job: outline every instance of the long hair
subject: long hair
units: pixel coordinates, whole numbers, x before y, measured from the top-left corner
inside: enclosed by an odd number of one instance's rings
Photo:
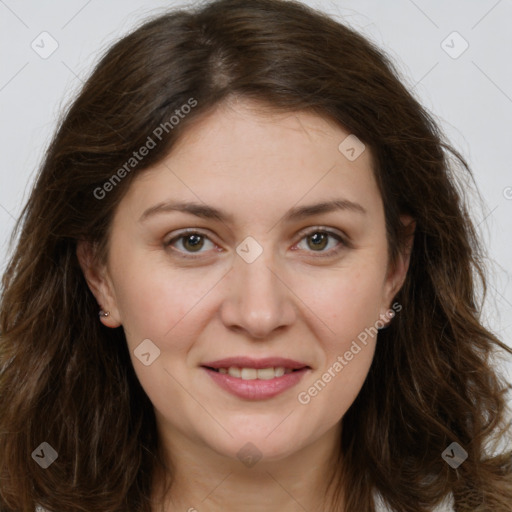
[[[406,88],[386,55],[354,30],[298,2],[278,0],[218,0],[193,9],[166,13],[144,23],[107,50],[62,119],[50,144],[31,193],[10,239],[17,242],[3,278],[0,311],[0,510],[11,512],[34,512],[36,503],[53,511],[149,512],[153,471],[164,466],[152,405],[134,373],[122,327],[109,330],[98,321],[98,305],[86,282],[75,254],[78,240],[88,240],[95,248],[98,261],[105,261],[113,213],[135,177],[167,156],[182,133],[218,104],[234,96],[260,101],[261,106],[285,112],[309,111],[332,120],[356,135],[373,152],[375,176],[384,204],[390,262],[394,263],[406,240],[398,216],[408,213],[417,223],[407,278],[396,299],[404,309],[379,335],[373,363],[359,395],[344,416],[339,455],[343,469],[331,482],[334,489],[344,490],[347,510],[374,511],[372,493],[379,493],[395,511],[427,512],[449,494],[453,496],[457,512],[510,512],[512,499],[511,454],[488,449],[491,439],[503,442],[506,432],[506,383],[492,366],[496,349],[511,350],[482,324],[480,312],[485,295],[483,249],[469,215],[455,170],[471,178],[469,165],[443,138],[434,120]],[[468,457],[456,470],[443,460],[442,453],[454,441],[464,449]],[[59,457],[44,471],[35,461],[42,443],[48,443]],[[143,159],[132,156],[143,146],[149,147],[149,137],[154,144]],[[331,510],[342,510],[336,498]]]

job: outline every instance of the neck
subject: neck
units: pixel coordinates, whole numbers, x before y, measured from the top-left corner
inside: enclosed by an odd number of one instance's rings
[[[170,475],[158,470],[155,474],[153,493],[154,512],[173,512],[177,511],[198,512],[225,512],[225,510],[243,510],[247,512],[259,512],[263,510],[270,512],[294,512],[306,510],[313,512],[324,512],[329,510],[336,487],[328,489],[329,479],[338,477],[340,468],[339,454],[341,431],[341,423],[311,444],[285,458],[277,460],[261,460],[249,467],[236,460],[218,454],[183,437],[172,443],[174,450],[166,449],[166,459],[170,462],[169,467],[175,468],[170,491],[167,496],[163,496],[164,483],[170,479]]]

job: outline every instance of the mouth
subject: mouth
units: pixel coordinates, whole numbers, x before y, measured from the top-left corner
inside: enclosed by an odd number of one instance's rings
[[[261,400],[271,398],[295,386],[312,368],[304,363],[284,358],[267,358],[258,360],[245,357],[235,357],[210,362],[200,365],[219,387],[233,395],[246,400]]]
[[[203,367],[216,372],[236,378],[240,378],[244,380],[252,380],[257,379],[264,380],[268,380],[281,377],[287,374],[306,369],[312,369],[307,365],[300,361],[279,357],[268,357],[259,359],[243,356],[237,356],[204,363]]]
[[[280,377],[287,374],[310,368],[307,365],[302,368],[293,369],[281,366],[277,367],[260,368],[244,367],[234,367],[236,366],[215,368],[213,367],[203,366],[204,368],[222,374],[229,375],[235,378],[239,378],[243,380],[268,380]]]

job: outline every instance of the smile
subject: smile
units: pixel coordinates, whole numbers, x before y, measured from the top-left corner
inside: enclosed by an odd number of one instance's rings
[[[210,367],[202,366],[201,369],[206,372],[213,381],[223,390],[239,398],[247,400],[263,400],[272,398],[296,386],[301,380],[305,374],[312,371],[310,367],[304,367],[300,369],[294,369],[279,367],[273,367],[257,369],[244,367],[240,368],[236,367],[222,368],[215,369]]]
[[[227,374],[233,377],[242,379],[243,380],[253,380],[257,379],[262,380],[270,380],[298,370],[294,370],[290,368],[280,367],[272,367],[260,369],[252,368],[241,368],[232,366],[228,368],[209,368],[212,370],[223,374]]]

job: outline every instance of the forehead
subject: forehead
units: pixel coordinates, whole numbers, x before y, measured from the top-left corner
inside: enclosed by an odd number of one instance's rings
[[[255,161],[286,160],[292,161],[303,158],[318,157],[320,153],[338,157],[340,142],[350,135],[349,131],[328,118],[309,111],[299,111],[283,112],[254,100],[236,99],[218,104],[209,112],[196,120],[177,142],[172,153],[181,158],[191,153],[204,157],[207,151],[210,158],[227,162],[252,157]]]
[[[349,131],[339,126],[331,120],[310,112],[279,112],[246,100],[220,105],[191,124],[175,145],[166,159],[136,177],[126,199],[134,203],[141,213],[154,203],[167,200],[204,202],[224,210],[251,210],[261,214],[265,208],[288,207],[341,198],[356,203],[364,203],[370,212],[381,199],[374,177],[371,152],[363,147],[354,148],[361,153],[354,159],[347,158],[345,141],[352,136]]]

